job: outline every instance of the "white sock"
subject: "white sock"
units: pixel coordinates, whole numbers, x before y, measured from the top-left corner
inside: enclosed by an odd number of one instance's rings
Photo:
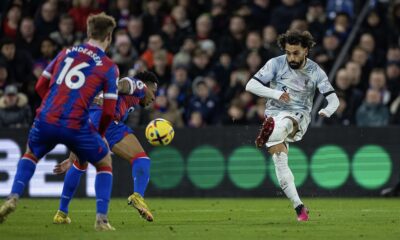
[[[298,195],[296,187],[294,181],[294,177],[288,165],[288,158],[287,154],[283,152],[279,152],[272,155],[272,158],[274,162],[276,175],[280,185],[286,196],[290,199],[292,203],[294,208],[301,204],[303,204]]]

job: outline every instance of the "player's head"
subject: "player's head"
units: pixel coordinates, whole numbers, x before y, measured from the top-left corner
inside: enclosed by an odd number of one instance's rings
[[[146,84],[147,88],[145,95],[145,97],[140,100],[140,104],[143,108],[151,104],[155,99],[155,97],[158,85],[159,84],[158,79],[154,73],[148,71],[144,71],[138,73],[133,77],[142,81]]]
[[[281,34],[278,38],[278,44],[281,49],[285,51],[287,59],[289,66],[293,69],[298,69],[304,66],[307,56],[310,50],[315,44],[315,42],[311,34],[307,31],[300,32],[296,30],[288,30],[285,34]]]
[[[94,15],[90,15],[87,20],[87,35],[89,39],[92,39],[104,44],[106,48],[111,44],[113,31],[116,26],[116,23],[114,18],[105,14],[106,13],[101,13]]]

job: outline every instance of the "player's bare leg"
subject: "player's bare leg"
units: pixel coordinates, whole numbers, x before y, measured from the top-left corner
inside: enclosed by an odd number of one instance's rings
[[[132,134],[127,134],[123,139],[113,146],[112,150],[115,154],[131,163],[132,165],[133,171],[140,172],[144,173],[150,169],[140,169],[142,167],[138,161],[143,161],[148,162],[148,168],[150,161],[145,154],[143,149],[140,143],[136,137]],[[128,204],[137,209],[140,216],[150,222],[154,220],[154,218],[143,197],[146,186],[147,186],[148,178],[144,177],[143,180],[135,177],[134,182],[135,187],[134,189],[134,193],[128,197]],[[137,166],[134,165],[137,164]]]
[[[25,185],[23,182],[19,181],[15,181],[15,178],[14,180],[12,192],[8,197],[6,201],[0,206],[0,224],[4,222],[9,214],[11,214],[16,209],[18,200],[19,200],[20,195],[15,193],[13,193],[15,188],[22,189],[18,192],[23,192]],[[29,164],[34,164],[33,166],[34,168],[38,160],[37,159],[28,147],[27,148],[27,149],[20,161],[30,161]],[[31,176],[25,176],[29,178],[26,182],[30,182],[29,181],[33,174],[34,170],[33,170],[31,174],[24,173]],[[18,166],[17,173],[17,174],[21,174],[21,170]]]
[[[108,220],[107,214],[108,210],[108,205],[111,194],[112,186],[112,161],[109,152],[102,160],[94,164],[96,168],[97,172],[95,183],[96,199],[96,206],[97,210],[96,219],[94,227],[96,231],[113,231],[116,229],[111,226]]]
[[[288,149],[284,142],[287,136],[296,134],[298,130],[298,124],[293,118],[288,117],[281,120],[278,124],[274,122],[274,118],[267,118],[264,122],[260,131],[260,133],[256,140],[256,145],[259,146],[267,143],[271,143],[274,145],[267,144],[268,151],[271,155],[274,162],[276,175],[280,185],[285,194],[291,201],[296,212],[298,221],[308,221],[308,210],[299,198],[294,181],[294,177],[288,165]]]

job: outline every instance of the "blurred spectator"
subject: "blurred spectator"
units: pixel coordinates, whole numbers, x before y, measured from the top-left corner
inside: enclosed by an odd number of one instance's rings
[[[121,76],[125,76],[127,75],[129,70],[134,64],[135,59],[139,56],[135,49],[131,46],[131,42],[127,34],[123,32],[124,33],[117,34],[115,37],[115,46],[113,55],[112,60],[118,65],[120,73]]]
[[[351,22],[350,18],[348,14],[343,12],[339,12],[334,19],[333,26],[331,26],[329,30],[333,31],[334,34],[338,36],[339,39],[341,44],[344,44],[348,36],[351,31]]]
[[[190,115],[188,123],[188,126],[194,128],[199,128],[204,126],[204,121],[201,112],[197,111],[193,112]]]
[[[250,24],[254,24],[253,25],[252,29],[262,29],[262,28],[270,23],[271,10],[270,5],[271,0],[253,0],[250,6],[251,10],[251,16],[252,16]]]
[[[229,16],[227,0],[212,0],[211,3],[211,9],[210,11],[212,19],[212,25],[213,32],[220,33],[225,32],[228,27],[229,23]]]
[[[386,57],[386,61],[389,62],[393,61],[400,62],[400,47],[395,45],[391,46],[390,46],[387,52]]]
[[[60,19],[58,25],[58,30],[53,32],[50,34],[50,38],[54,40],[58,45],[58,46],[62,48],[66,47],[70,47],[81,43],[83,36],[82,32],[78,32],[74,31],[74,22],[73,18],[69,15],[68,14],[64,14],[59,17],[61,18]]]
[[[335,90],[339,97],[340,96],[343,101],[341,110],[340,114],[335,115],[341,123],[345,125],[355,124],[355,113],[360,106],[363,100],[363,95],[361,91],[355,88],[351,84],[351,80],[348,75],[348,71],[343,68],[337,71],[335,82]]]
[[[334,19],[338,14],[342,13],[346,13],[348,16],[353,17],[354,15],[354,0],[328,0],[327,3],[326,11],[330,19]]]
[[[381,102],[381,95],[379,91],[370,88],[367,92],[365,100],[357,111],[356,116],[356,120],[357,126],[362,127],[380,127],[388,125],[389,121],[389,111],[387,107]]]
[[[245,113],[242,105],[240,101],[241,100],[235,99],[230,105],[227,112],[226,113],[223,117],[222,122],[225,125],[242,124],[242,125],[247,123]]]
[[[389,34],[390,38],[390,42],[394,44],[400,44],[400,0],[393,0],[390,5],[389,8],[389,24],[388,24],[390,28]]]
[[[368,15],[365,23],[361,30],[361,32],[367,32],[372,34],[374,39],[376,43],[376,48],[386,51],[387,49],[388,38],[387,35],[388,28],[384,22],[382,21],[381,17],[376,10],[372,10]]]
[[[179,64],[188,66],[190,64],[192,56],[194,52],[197,47],[197,44],[194,38],[195,37],[188,37],[184,39],[183,44],[180,49],[179,52],[174,55],[173,64],[173,66],[179,65]]]
[[[0,97],[0,127],[14,128],[29,127],[32,120],[32,116],[30,108],[28,104],[28,98],[23,94],[18,92],[17,87],[13,85],[10,85],[5,88],[4,92],[4,96]]]
[[[0,62],[0,96],[4,95],[3,94],[3,91],[5,88],[10,82],[8,79],[8,73],[6,65]]]
[[[158,33],[161,29],[163,16],[160,11],[161,4],[161,0],[147,0],[145,4],[145,10],[142,16],[143,20],[143,25],[144,27],[145,35],[149,36],[149,35]]]
[[[158,51],[154,53],[154,65],[152,69],[151,67],[151,71],[155,73],[160,82],[160,86],[165,86],[165,87],[170,83],[171,79],[171,70],[168,64],[168,56],[167,51],[163,49]]]
[[[48,36],[51,32],[57,31],[58,27],[58,18],[57,7],[56,3],[55,3],[51,1],[48,1],[43,3],[35,17],[35,22],[36,30],[37,34],[44,36]]]
[[[302,32],[304,31],[308,31],[308,25],[307,21],[303,18],[294,18],[290,24],[289,29],[290,30],[297,30]]]
[[[127,31],[133,46],[140,53],[138,54],[142,54],[146,49],[147,44],[146,43],[146,36],[144,35],[143,28],[143,23],[141,19],[142,18],[132,17],[128,20],[127,27]]]
[[[17,36],[16,46],[20,49],[24,50],[30,54],[33,58],[38,58],[40,54],[40,46],[42,39],[36,32],[36,31],[33,18],[29,17],[23,17],[20,24],[19,33]]]
[[[367,63],[368,57],[368,53],[362,48],[358,46],[354,47],[351,54],[351,61],[352,61],[360,65],[362,71],[361,72],[361,85],[363,90],[365,90],[368,86],[368,80],[370,71],[372,66],[368,65],[368,61]]]
[[[348,61],[345,66],[346,72],[347,70],[347,75],[350,80],[352,87],[362,90],[363,89],[361,84],[361,65],[356,62],[352,61]]]
[[[113,1],[115,5],[110,12],[111,16],[115,18],[117,24],[117,28],[125,29],[127,27],[128,23],[132,10],[132,9],[134,2],[130,0],[115,0],[117,1]]]
[[[306,19],[308,23],[309,29],[309,31],[317,42],[321,42],[322,40],[323,35],[326,30],[327,26],[326,15],[324,11],[324,7],[321,1],[317,0],[313,0],[308,4],[308,9],[306,15]]]
[[[392,96],[397,96],[400,92],[400,61],[396,62],[397,61],[391,61],[387,63],[386,69],[387,83],[388,89],[392,94]]]
[[[38,79],[44,70],[51,61],[56,55],[57,46],[53,40],[49,38],[44,38],[40,45],[40,53],[38,57],[34,60],[33,69],[33,73],[36,79]]]
[[[264,27],[263,32],[263,46],[268,52],[270,58],[272,58],[281,55],[282,51],[279,48],[277,44],[277,39],[278,35],[275,28],[271,25],[267,25],[269,26]]]
[[[372,34],[368,33],[365,33],[360,36],[359,45],[362,48],[367,52],[368,56],[368,65],[376,67],[382,67],[384,66],[385,56],[384,52],[380,49],[377,49],[375,45],[375,40]]]
[[[273,25],[279,34],[285,32],[289,27],[291,22],[296,18],[305,18],[306,8],[302,1],[294,0],[281,0],[281,5],[273,9],[271,15],[271,25]]]
[[[33,65],[32,60],[29,54],[22,50],[17,49],[14,40],[7,38],[3,38],[0,43],[0,60],[4,61],[7,67],[7,71],[10,79],[14,80],[18,87],[25,89],[30,81],[33,81],[32,66]]]
[[[234,71],[233,71],[230,76],[230,81],[229,86],[225,91],[224,102],[228,104],[232,101],[232,99],[239,97],[240,93],[242,93],[244,90],[247,83],[248,79],[250,79],[250,72],[245,69],[238,69]]]
[[[261,67],[264,61],[259,53],[259,52],[254,50],[254,51],[249,52],[246,58],[246,67],[251,75],[254,75]]]
[[[256,104],[251,107],[247,112],[246,116],[247,120],[250,124],[257,124],[257,125],[264,121],[265,118],[266,100],[265,98],[257,98],[256,103]]]
[[[369,89],[371,89],[375,90],[379,92],[381,97],[381,103],[385,105],[388,104],[391,99],[391,95],[390,91],[387,90],[386,83],[386,77],[385,73],[383,69],[373,69],[370,74],[369,79]]]
[[[197,77],[193,83],[193,96],[190,101],[188,108],[187,116],[188,122],[190,125],[190,120],[192,116],[191,116],[193,112],[200,112],[204,123],[210,125],[216,124],[219,118],[218,99],[214,96],[210,94],[210,90],[205,82],[203,77]]]
[[[150,69],[154,67],[154,54],[162,49],[164,49],[164,43],[162,37],[158,34],[154,34],[149,37],[147,50],[141,55],[141,58],[145,61],[148,68]],[[168,52],[167,55],[167,62],[168,66],[172,66],[173,56],[172,54]]]
[[[205,81],[207,86],[210,90],[211,94],[217,97],[219,96],[221,88],[218,82],[217,81],[216,76],[214,72],[210,72],[204,77],[204,81]]]
[[[94,0],[73,0],[73,7],[69,10],[68,14],[74,19],[74,29],[84,34],[86,34],[86,21],[90,14],[95,14],[100,13],[100,9],[97,9],[96,1]]]
[[[177,31],[178,35],[186,37],[194,33],[191,23],[187,15],[186,9],[183,7],[179,5],[175,6],[174,6],[171,12],[172,16],[175,21],[177,27]]]
[[[212,20],[209,14],[201,14],[196,20],[196,29],[195,27],[196,35],[196,39],[199,41],[209,39],[214,39],[212,35]]]
[[[243,66],[245,62],[248,55],[252,52],[257,52],[261,58],[261,62],[265,62],[270,58],[268,52],[262,45],[262,41],[261,37],[259,33],[255,31],[248,33],[246,39],[246,46],[245,50],[241,53],[239,55],[237,58],[236,62],[237,62],[239,66]]]
[[[223,100],[225,92],[229,85],[230,78],[230,74],[233,68],[232,60],[229,54],[227,53],[221,53],[218,60],[214,66],[212,70],[215,74],[215,76],[218,82],[220,87],[220,91],[219,98]]]
[[[167,49],[173,53],[177,53],[179,49],[182,41],[183,41],[183,37],[181,34],[180,37],[177,33],[177,27],[176,27],[174,19],[170,16],[165,16],[163,20],[162,29],[161,33],[162,35]]]
[[[330,30],[328,30],[323,38],[322,46],[316,47],[316,48],[311,54],[313,59],[328,73],[329,73],[333,65],[340,50],[340,43],[338,37]]]
[[[21,19],[22,14],[22,10],[20,5],[12,4],[9,8],[6,13],[2,23],[2,36],[11,37],[9,38],[15,39],[17,35],[17,31],[20,19]]]
[[[174,127],[178,127],[179,128],[184,126],[184,124],[181,113],[178,109],[177,107],[177,103],[168,99],[166,95],[166,90],[164,89],[160,89],[155,101],[154,106],[150,114],[150,119],[161,118],[163,118],[171,122]]]
[[[229,30],[228,34],[222,35],[221,36],[219,42],[219,46],[220,46],[219,50],[223,52],[227,52],[234,58],[241,52],[245,49],[246,28],[246,24],[243,18],[239,16],[234,16],[230,18],[229,26]]]
[[[190,78],[194,79],[195,78],[198,76],[204,76],[209,72],[210,68],[210,60],[208,55],[204,50],[198,49],[197,49],[194,54],[190,68],[189,67]]]

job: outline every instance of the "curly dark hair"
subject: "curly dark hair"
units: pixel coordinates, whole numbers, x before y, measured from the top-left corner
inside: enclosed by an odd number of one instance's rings
[[[294,30],[289,30],[284,34],[279,35],[277,42],[278,42],[278,46],[283,50],[285,50],[285,46],[286,44],[295,45],[299,45],[299,44],[304,48],[310,49],[315,46],[316,43],[315,43],[314,39],[310,33],[310,32],[306,31],[300,32],[302,31]]]
[[[143,71],[135,74],[134,78],[136,78],[142,80],[145,84],[147,81],[147,83],[151,82],[154,83],[159,84],[158,78],[157,77],[153,72],[147,71]]]

